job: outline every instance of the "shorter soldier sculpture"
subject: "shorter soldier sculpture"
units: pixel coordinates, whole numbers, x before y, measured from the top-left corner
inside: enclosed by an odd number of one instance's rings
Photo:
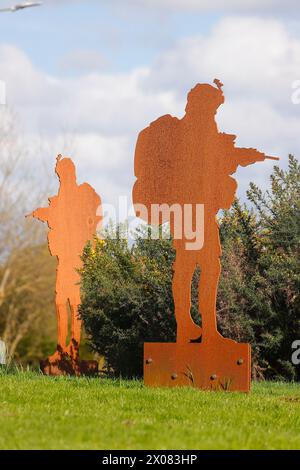
[[[221,388],[229,383],[232,390],[250,390],[250,345],[236,343],[221,336],[217,329],[216,312],[216,300],[218,284],[221,268],[220,262],[221,250],[218,225],[216,217],[219,209],[229,209],[234,199],[238,183],[231,176],[239,166],[246,166],[267,158],[278,159],[273,157],[269,157],[253,148],[235,148],[235,136],[219,132],[214,118],[218,109],[225,101],[220,80],[215,80],[216,87],[206,84],[198,84],[188,93],[186,113],[182,119],[166,115],[158,119],[140,133],[137,141],[135,153],[135,175],[137,179],[133,189],[133,199],[137,214],[151,224],[169,221],[176,252],[173,282],[173,294],[177,327],[177,342],[173,344],[145,344],[145,364],[144,368],[146,385],[184,385],[191,379],[196,386],[203,388]],[[191,303],[191,283],[194,272],[198,265],[201,271],[199,286],[199,319],[202,323],[201,327],[194,323],[190,313]],[[170,210],[153,219],[153,205],[164,205],[169,207],[182,209],[179,222]],[[203,244],[193,247],[192,240],[187,237],[187,224],[203,232]],[[197,222],[197,215],[198,205],[203,208],[201,228]],[[180,236],[176,236],[177,224],[181,225]],[[188,214],[183,210],[187,204],[191,209]],[[140,211],[141,206],[146,207],[146,211]]]
[[[56,282],[56,307],[58,334],[57,349],[43,364],[44,372],[51,374],[88,372],[89,368],[97,367],[95,363],[79,361],[79,350],[81,330],[81,321],[78,316],[78,307],[80,303],[80,279],[78,271],[81,267],[81,257],[84,247],[88,240],[92,240],[101,217],[96,214],[100,207],[101,200],[92,187],[86,183],[78,185],[76,181],[75,165],[70,158],[62,158],[60,154],[57,158],[56,171],[60,184],[58,195],[53,197],[49,198],[49,207],[36,209],[31,215],[40,220],[47,223],[49,228],[48,241],[49,249],[52,256],[56,256],[58,260]],[[69,330],[68,319],[70,310],[71,317],[71,331],[70,340],[67,345]]]

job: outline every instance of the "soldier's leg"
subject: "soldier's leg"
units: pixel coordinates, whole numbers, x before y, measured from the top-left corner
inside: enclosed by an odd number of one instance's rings
[[[57,305],[56,308],[57,313],[58,333],[58,344],[61,349],[64,350],[66,349],[66,344],[68,333],[68,302],[65,302],[65,303]]]
[[[191,339],[196,339],[200,337],[202,331],[200,327],[194,323],[190,313],[191,305],[191,284],[196,264],[191,256],[185,256],[183,251],[177,249],[175,262],[173,266],[174,271],[172,289],[173,287],[173,295],[177,328],[177,342],[185,343],[190,342]]]
[[[216,306],[216,302],[218,286],[221,269],[221,265],[219,257],[213,259],[210,258],[207,262],[202,263],[201,268],[201,273],[199,285],[199,307],[202,317],[202,343],[205,344],[209,343],[216,346],[217,343],[236,343],[232,340],[224,337],[218,332],[217,327]]]
[[[56,278],[56,295],[55,302],[56,306],[57,326],[57,351],[48,359],[50,360],[58,356],[61,357],[61,354],[66,352],[66,345],[68,333],[68,319],[69,315],[68,306],[68,296],[65,290],[65,285],[64,264],[58,259]]]
[[[217,293],[221,269],[220,257],[222,253],[219,236],[219,227],[214,213],[206,213],[205,236],[204,245],[199,254],[199,262],[201,270],[199,285],[199,308],[202,318],[202,328],[203,332],[202,337],[202,343],[206,342],[210,340],[215,341],[219,340],[226,341],[217,330],[216,305]]]
[[[78,279],[74,277],[69,284],[68,289],[69,302],[71,314],[71,333],[70,342],[67,348],[67,352],[71,358],[75,360],[78,359],[79,353],[79,348],[81,332],[81,321],[78,315],[78,308],[80,304],[80,287],[78,283]]]
[[[73,359],[78,359],[79,353],[79,349],[81,333],[81,326],[82,322],[78,315],[78,307],[79,303],[74,303],[70,305],[71,309],[71,338],[69,347],[70,351],[70,354]]]
[[[57,351],[53,355],[49,357],[49,361],[55,361],[61,359],[61,354],[66,352],[66,344],[68,333],[68,306],[67,302],[62,302],[61,299],[57,299],[56,304],[57,328]]]
[[[210,338],[218,336],[219,334],[217,330],[216,305],[217,292],[221,268],[219,256],[214,259],[203,259],[201,263],[201,272],[199,284],[199,308],[202,318],[202,328],[203,330],[202,343]]]

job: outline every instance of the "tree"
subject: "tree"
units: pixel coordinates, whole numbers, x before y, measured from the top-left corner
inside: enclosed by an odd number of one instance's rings
[[[13,358],[19,361],[34,362],[48,352],[48,348],[53,349],[53,340],[55,333],[54,311],[55,265],[55,261],[49,256],[47,244],[12,250],[4,266],[0,267],[0,276],[5,282],[5,273],[8,273],[3,294],[0,299],[0,325],[1,337],[7,345],[9,363]]]
[[[20,360],[34,361],[43,357],[43,350],[54,336],[55,315],[50,300],[53,296],[55,267],[54,262],[49,255],[45,241],[45,230],[30,221],[25,219],[25,215],[43,199],[44,192],[32,172],[27,149],[17,128],[15,116],[9,109],[2,109],[0,115],[0,157],[1,161],[0,174],[0,338],[6,342],[9,361],[14,357]]]
[[[232,338],[251,342],[253,353],[254,375],[259,377],[296,379],[300,377],[298,369],[291,363],[291,346],[293,341],[300,337],[299,300],[299,277],[300,203],[300,168],[296,159],[290,155],[288,169],[284,171],[275,166],[271,179],[271,189],[263,193],[254,183],[249,186],[248,197],[254,206],[252,210],[242,207],[237,200],[231,211],[224,214],[221,223],[221,233],[223,245],[223,271],[218,299],[220,325],[222,330]]]

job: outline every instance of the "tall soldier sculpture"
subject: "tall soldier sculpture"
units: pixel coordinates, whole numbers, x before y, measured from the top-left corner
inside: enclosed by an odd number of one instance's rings
[[[177,327],[177,340],[175,344],[147,343],[144,350],[145,358],[144,373],[146,385],[184,385],[190,381],[199,388],[229,388],[233,390],[250,390],[250,347],[246,344],[239,344],[221,336],[217,329],[216,310],[216,298],[221,267],[220,263],[221,249],[216,215],[220,209],[229,209],[234,200],[237,187],[236,180],[231,177],[239,165],[246,166],[267,159],[278,159],[269,157],[253,148],[235,148],[235,136],[219,132],[215,119],[216,111],[224,102],[221,81],[214,79],[215,86],[207,84],[197,84],[188,94],[185,116],[181,119],[167,115],[161,117],[140,132],[136,145],[135,156],[135,175],[137,179],[133,189],[133,198],[136,214],[151,224],[158,224],[169,221],[176,255],[173,280],[173,294]],[[191,282],[196,266],[201,268],[199,287],[199,316],[202,326],[196,325],[191,316]]]
[[[78,185],[76,179],[76,173],[74,164],[70,158],[62,158],[60,154],[57,158],[56,171],[60,184],[58,195],[49,198],[49,207],[37,209],[30,215],[40,220],[47,223],[49,228],[48,241],[49,249],[52,256],[56,256],[58,260],[56,282],[56,307],[58,334],[57,349],[53,355],[49,357],[47,361],[43,361],[42,367],[45,373],[56,375],[67,373],[73,373],[77,374],[91,372],[98,365],[93,361],[79,361],[79,350],[81,331],[81,321],[78,315],[78,307],[80,303],[80,279],[78,271],[81,267],[81,257],[84,247],[88,240],[92,240],[101,217],[97,215],[97,211],[100,207],[101,200],[92,187],[86,183]],[[69,310],[71,318],[70,340],[67,345],[69,333]]]

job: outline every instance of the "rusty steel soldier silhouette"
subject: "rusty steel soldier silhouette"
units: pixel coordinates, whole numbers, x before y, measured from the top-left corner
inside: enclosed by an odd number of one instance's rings
[[[186,204],[192,205],[192,220],[187,221],[183,212],[182,225],[182,237],[174,240],[175,224],[173,214],[160,217],[160,223],[169,220],[176,254],[176,259],[174,264],[173,293],[177,326],[177,342],[186,343],[197,339],[206,344],[227,341],[218,333],[216,315],[216,297],[221,268],[220,262],[221,250],[218,225],[216,217],[219,209],[229,209],[234,200],[237,187],[237,183],[231,176],[239,166],[246,166],[266,158],[278,159],[274,157],[269,157],[253,148],[235,148],[235,136],[219,132],[215,119],[216,111],[224,102],[221,81],[214,79],[215,86],[207,84],[198,84],[188,93],[186,109],[186,113],[182,119],[166,115],[156,120],[140,133],[137,141],[135,153],[135,175],[137,179],[133,189],[133,200],[137,214],[149,223],[154,223],[150,215],[153,204],[178,204],[182,207]],[[201,249],[188,249],[184,227],[187,222],[196,227],[196,207],[199,203],[204,205],[204,243]],[[190,314],[191,300],[191,282],[197,264],[201,270],[199,286],[199,309],[202,321],[202,329],[195,324]],[[143,214],[139,206],[144,205],[148,210]]]
[[[58,333],[57,351],[48,358],[50,364],[59,362],[66,354],[74,361],[79,360],[78,353],[81,331],[81,321],[78,316],[78,307],[80,303],[80,279],[78,271],[82,264],[80,256],[86,243],[94,237],[101,216],[95,214],[101,203],[101,199],[92,187],[86,183],[78,185],[76,181],[76,173],[74,164],[70,158],[63,158],[59,154],[55,170],[60,182],[58,195],[49,198],[49,207],[36,209],[31,215],[39,220],[47,223],[50,230],[48,234],[48,244],[51,255],[57,257],[56,296],[56,306]],[[71,312],[71,337],[70,342],[67,346],[68,329],[68,316],[69,307]]]

